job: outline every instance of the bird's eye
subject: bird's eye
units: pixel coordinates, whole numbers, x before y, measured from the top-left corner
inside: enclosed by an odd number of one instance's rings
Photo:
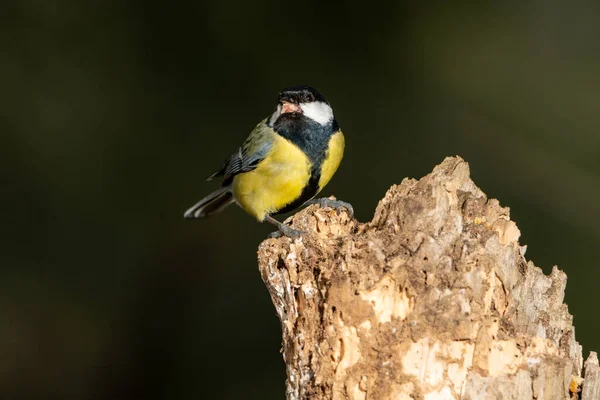
[[[306,93],[304,97],[304,101],[308,103],[313,102],[315,99],[313,94],[311,93]]]

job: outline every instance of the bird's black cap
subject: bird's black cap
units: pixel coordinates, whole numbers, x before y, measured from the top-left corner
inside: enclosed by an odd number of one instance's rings
[[[279,95],[279,101],[287,101],[295,103],[308,103],[316,101],[320,101],[329,104],[325,98],[322,94],[312,87],[305,85],[295,85],[284,88]]]

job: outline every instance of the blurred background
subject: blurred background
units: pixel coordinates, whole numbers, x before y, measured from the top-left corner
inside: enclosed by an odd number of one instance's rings
[[[600,3],[591,1],[575,6],[556,1],[526,1],[477,6],[453,2],[436,8],[425,2],[399,2],[385,6],[351,0],[342,6],[313,0],[289,4],[269,1],[85,2],[28,0],[5,3],[0,18],[0,134],[3,216],[0,287],[0,398],[47,398],[284,399],[285,368],[280,353],[280,326],[256,266],[256,248],[273,228],[256,222],[236,207],[206,221],[183,221],[182,212],[219,185],[203,181],[239,145],[256,123],[273,111],[279,89],[290,84],[307,83],[322,91],[333,105],[348,142],[342,167],[324,192],[353,203],[359,221],[370,221],[377,203],[389,187],[407,177],[421,178],[447,156],[460,155],[471,164],[473,180],[489,195],[509,207],[528,247],[527,256],[548,274],[554,264],[568,273],[567,301],[585,354],[600,349],[597,286],[600,273],[596,252],[600,243]]]

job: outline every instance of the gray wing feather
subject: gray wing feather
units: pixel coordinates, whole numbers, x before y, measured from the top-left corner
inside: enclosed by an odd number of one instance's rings
[[[267,155],[272,146],[271,128],[266,125],[266,119],[256,126],[244,143],[237,151],[228,158],[221,169],[208,177],[207,180],[211,180],[219,176],[224,176],[224,184],[228,184],[234,176],[240,173],[248,172],[256,168],[258,165]]]

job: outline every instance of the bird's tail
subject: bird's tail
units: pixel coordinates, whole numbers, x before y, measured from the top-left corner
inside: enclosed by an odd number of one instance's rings
[[[186,211],[184,214],[184,218],[188,219],[201,218],[207,217],[221,211],[224,208],[235,201],[231,189],[231,185],[223,187],[208,195]]]

